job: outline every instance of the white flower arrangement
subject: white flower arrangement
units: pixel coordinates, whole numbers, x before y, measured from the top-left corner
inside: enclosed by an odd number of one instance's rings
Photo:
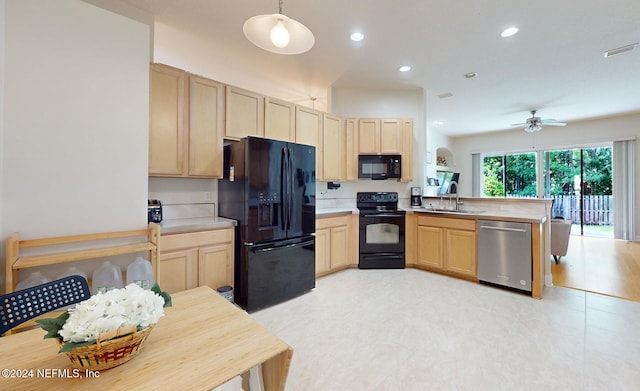
[[[133,283],[123,288],[96,294],[60,315],[58,318],[38,320],[42,328],[49,332],[44,338],[59,338],[65,343],[60,352],[69,351],[75,347],[85,346],[95,343],[100,334],[130,326],[136,326],[136,330],[139,331],[158,322],[159,318],[164,315],[164,306],[171,306],[171,297],[166,293],[161,291],[157,284],[150,290],[146,290]]]
[[[70,315],[58,333],[62,337],[64,342],[78,342],[95,341],[98,337],[102,333],[128,326],[138,326],[145,328],[151,324],[155,324],[164,313],[163,309],[164,299],[151,291],[146,290],[133,283],[121,289],[116,289],[103,293],[99,293],[80,303],[76,307],[69,310]]]

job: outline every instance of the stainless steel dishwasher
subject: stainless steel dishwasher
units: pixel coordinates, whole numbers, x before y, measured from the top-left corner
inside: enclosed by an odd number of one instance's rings
[[[532,259],[531,224],[514,222],[482,220],[478,220],[478,278],[480,282],[492,285],[510,288],[530,295],[532,290]]]

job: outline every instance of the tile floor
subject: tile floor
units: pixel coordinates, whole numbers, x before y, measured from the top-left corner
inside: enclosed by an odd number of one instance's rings
[[[523,295],[415,269],[393,270],[364,270],[350,269],[318,279],[314,290],[290,301],[253,313],[252,317],[294,348],[286,390],[594,390],[640,390],[640,303],[559,287],[547,287],[541,301]]]

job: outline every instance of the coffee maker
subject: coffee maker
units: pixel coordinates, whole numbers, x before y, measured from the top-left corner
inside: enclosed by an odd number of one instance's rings
[[[414,207],[418,207],[422,206],[422,188],[420,187],[411,187],[411,206]]]

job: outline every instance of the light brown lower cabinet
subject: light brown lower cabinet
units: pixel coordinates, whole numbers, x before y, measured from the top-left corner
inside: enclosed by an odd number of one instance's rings
[[[315,244],[316,252],[316,276],[321,276],[333,272],[344,269],[350,266],[357,265],[357,215],[347,214],[345,215],[329,217],[316,217],[316,224]]]
[[[162,289],[170,293],[178,292],[184,290],[205,285],[215,289],[221,286],[229,285],[234,286],[234,228],[224,228],[215,230],[178,234],[161,235],[160,245],[161,251],[158,266],[158,282]]]
[[[442,271],[473,278],[477,278],[477,246],[476,221],[471,219],[450,218],[426,216],[419,216],[417,224],[417,265],[431,270]]]

